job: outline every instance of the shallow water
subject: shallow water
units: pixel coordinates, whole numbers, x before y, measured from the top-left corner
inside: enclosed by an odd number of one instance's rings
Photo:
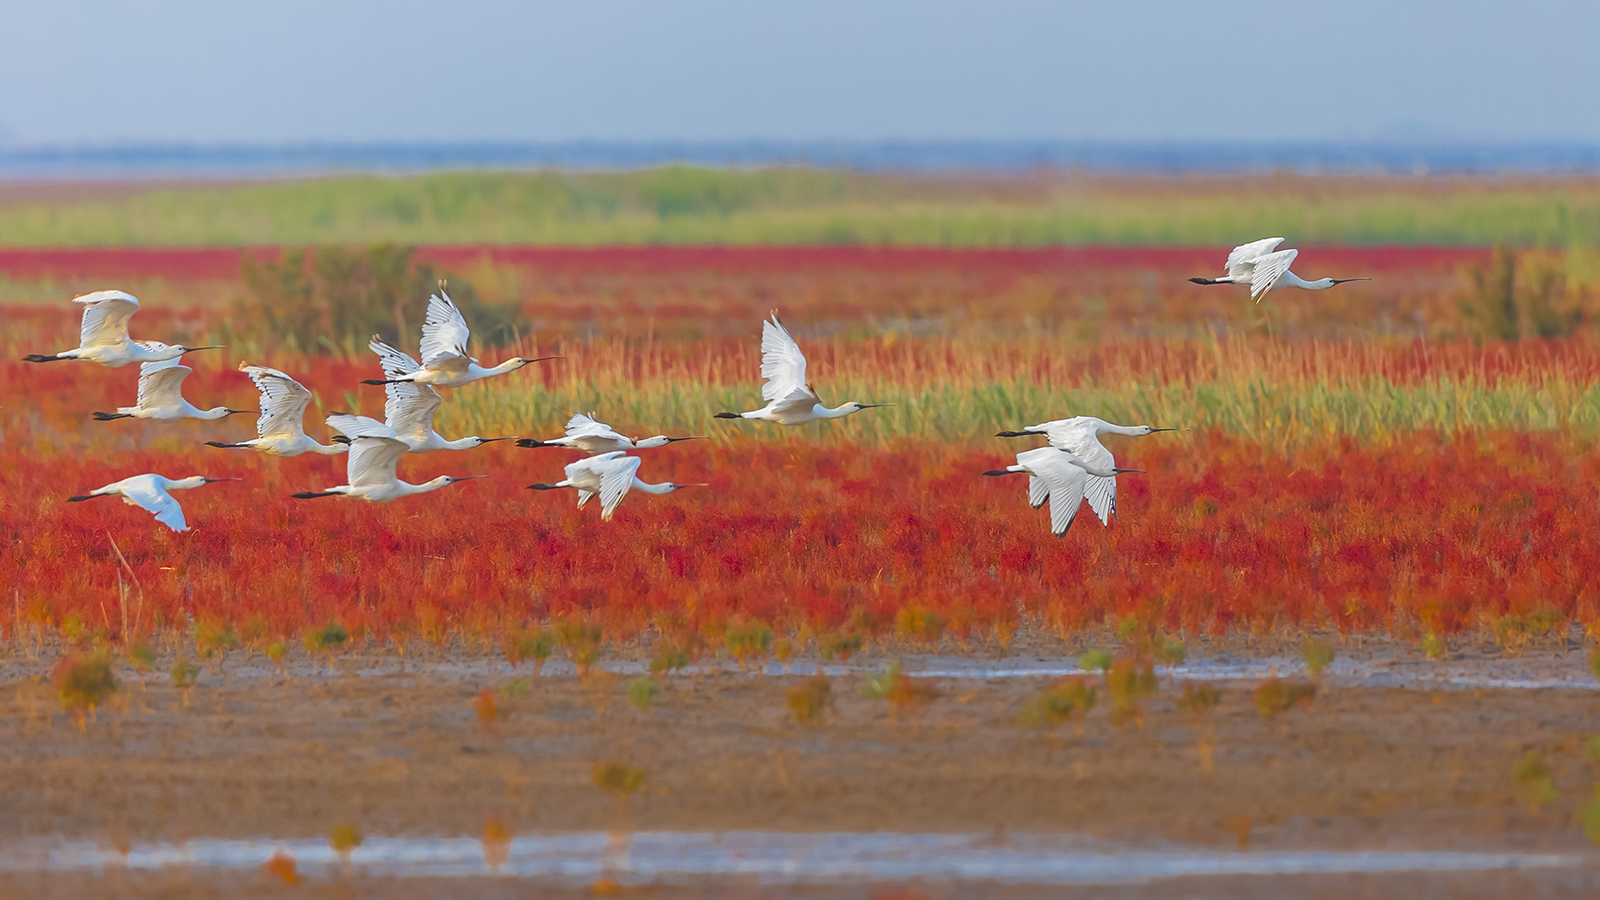
[[[624,837],[598,832],[522,835],[503,848],[503,863],[491,867],[482,841],[466,838],[370,838],[351,853],[355,873],[386,877],[472,877],[496,874],[579,885],[603,877],[623,884],[673,884],[719,877],[749,878],[768,884],[909,879],[913,878],[1056,885],[1101,885],[1142,883],[1175,877],[1485,871],[1513,869],[1579,869],[1591,860],[1580,854],[1351,851],[1287,851],[1227,852],[1168,844],[1134,848],[1080,835],[729,832],[721,833],[646,832]],[[195,839],[179,844],[134,844],[126,855],[90,841],[41,839],[0,848],[0,873],[16,875],[177,868],[245,869],[259,867],[279,851],[293,857],[301,874],[311,877],[335,874],[340,860],[325,840],[262,840]]]
[[[1453,689],[1551,689],[1600,690],[1600,685],[1580,653],[1565,657],[1549,656],[1443,662],[1339,659],[1323,670],[1322,677],[1331,686],[1446,690]],[[1064,658],[1015,657],[992,659],[952,655],[907,655],[902,657],[906,673],[922,677],[965,679],[1053,678],[1090,673]],[[1157,666],[1157,674],[1168,679],[1197,681],[1260,680],[1272,677],[1305,677],[1306,669],[1301,660],[1287,657],[1240,658],[1216,657],[1190,660],[1178,666]],[[410,661],[357,669],[357,676],[372,677],[409,674],[466,678],[530,676],[528,666],[516,671],[501,659],[486,658],[460,661]],[[764,668],[764,674],[851,676],[882,669],[882,659],[837,664],[797,661],[785,666],[770,661]],[[271,666],[247,664],[227,667],[233,678],[269,678],[286,674]],[[641,675],[648,671],[647,661],[612,660],[600,663],[599,668],[620,675]],[[742,673],[732,662],[688,667],[682,674]],[[542,670],[546,676],[571,676],[577,673],[571,662],[553,659]],[[298,678],[339,675],[326,668],[292,667],[286,672]]]

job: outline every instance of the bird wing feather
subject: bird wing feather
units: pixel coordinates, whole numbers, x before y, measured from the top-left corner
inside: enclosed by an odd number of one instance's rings
[[[181,399],[181,387],[183,382],[192,371],[188,366],[179,365],[176,359],[142,364],[138,386],[137,405],[140,409],[156,409],[175,406]]]
[[[120,491],[123,496],[153,514],[156,520],[177,532],[187,531],[187,526],[183,511],[178,501],[159,485],[153,476],[129,479],[123,482]]]
[[[396,481],[396,466],[399,460],[409,449],[409,445],[397,438],[372,435],[352,435],[351,447],[348,455],[347,472],[349,487],[379,486]]]
[[[1042,458],[1029,465],[1046,483],[1048,490],[1052,533],[1061,537],[1070,529],[1084,498],[1084,486],[1088,475],[1086,471],[1071,461],[1065,453],[1059,453],[1053,456]]]
[[[781,323],[775,310],[770,320],[763,322],[762,347],[762,376],[765,380],[762,390],[763,400],[768,403],[789,397],[797,388],[810,393],[807,380],[807,361],[799,347]]]
[[[436,362],[459,356],[464,364],[467,359],[466,347],[470,337],[470,331],[460,311],[444,290],[430,296],[428,307],[423,326],[419,350],[423,365],[434,367]]]
[[[634,456],[623,456],[610,460],[603,468],[601,474],[600,497],[602,508],[602,520],[609,520],[633,484],[635,474],[642,462],[641,458]]]
[[[1229,254],[1226,268],[1228,276],[1241,277],[1249,277],[1251,265],[1256,259],[1271,252],[1285,240],[1281,237],[1274,237],[1251,242],[1234,248]]]
[[[1115,467],[1114,455],[1100,442],[1091,421],[1075,418],[1051,423],[1047,435],[1051,446],[1066,450],[1094,468],[1110,469]],[[1116,482],[1114,478],[1088,475],[1084,491],[1091,508],[1103,524],[1108,524],[1115,511]]]
[[[84,305],[80,333],[80,347],[88,347],[121,343],[128,338],[128,322],[131,316],[139,307],[137,299],[131,295],[121,291],[111,290],[94,292],[74,298],[74,302]]]
[[[243,370],[260,392],[260,413],[257,424],[258,437],[281,436],[291,437],[302,434],[302,420],[304,412],[313,397],[310,391],[290,376],[278,370],[260,366],[244,366]]]
[[[1028,482],[1029,498],[1029,503],[1032,508],[1037,509],[1045,503],[1049,496],[1049,489],[1047,483],[1042,479],[1035,475],[1030,474]]]
[[[1259,302],[1259,298],[1269,292],[1279,279],[1287,272],[1298,254],[1298,250],[1292,249],[1267,254],[1258,258],[1255,262],[1251,274],[1251,296]]]
[[[580,509],[588,502],[600,493],[603,472],[606,464],[622,455],[622,451],[614,451],[572,462],[564,467],[564,472],[569,483],[578,490],[578,501],[577,505]]]
[[[768,401],[775,413],[795,415],[811,412],[819,401],[817,395],[807,387],[802,386],[793,389],[787,394]]]

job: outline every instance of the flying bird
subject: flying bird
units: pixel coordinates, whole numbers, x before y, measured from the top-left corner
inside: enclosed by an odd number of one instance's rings
[[[248,375],[260,393],[260,413],[257,423],[258,439],[234,443],[209,440],[206,445],[219,448],[244,448],[279,457],[293,457],[309,452],[325,455],[337,455],[347,451],[347,445],[337,442],[325,446],[304,434],[302,423],[304,412],[312,398],[311,392],[289,375],[273,368],[241,364],[239,369]]]
[[[1258,302],[1266,293],[1290,287],[1314,291],[1326,290],[1340,283],[1371,279],[1364,277],[1336,279],[1327,277],[1307,282],[1289,270],[1299,251],[1294,249],[1274,251],[1285,240],[1281,236],[1257,241],[1236,247],[1230,252],[1226,266],[1226,274],[1216,279],[1193,277],[1188,280],[1199,285],[1236,284],[1249,286],[1252,298]]]
[[[823,419],[841,418],[864,409],[886,406],[890,404],[864,404],[852,400],[834,408],[825,407],[807,381],[807,361],[799,347],[781,323],[775,310],[770,320],[763,321],[762,348],[762,377],[766,379],[761,392],[767,406],[753,411],[716,413],[716,418],[765,420],[788,426],[796,426]]]
[[[1110,478],[1122,473],[1139,472],[1143,470],[1093,466],[1068,451],[1053,447],[1043,447],[1016,454],[1017,464],[983,473],[987,476],[1002,476],[1010,474],[1029,474],[1029,504],[1036,509],[1049,501],[1052,533],[1059,537],[1066,534],[1072,524],[1085,497],[1085,487],[1089,475]]]
[[[560,358],[555,356],[532,359],[513,357],[493,367],[481,367],[477,358],[468,356],[466,349],[471,333],[459,309],[450,298],[441,281],[439,293],[430,296],[419,349],[422,365],[414,371],[403,375],[364,380],[364,384],[387,384],[407,382],[437,386],[457,387],[476,381],[513,371],[531,363]]]
[[[374,336],[368,347],[378,355],[386,378],[395,380],[386,381],[385,421],[399,439],[407,443],[410,453],[421,453],[436,450],[460,450],[474,448],[486,443],[511,439],[502,437],[488,438],[470,436],[448,441],[433,430],[433,414],[443,402],[442,396],[430,385],[397,379],[420,371],[421,366],[409,355]]]
[[[124,418],[149,419],[159,421],[175,421],[181,419],[216,420],[230,415],[250,412],[223,407],[201,410],[182,397],[182,384],[193,369],[180,364],[179,356],[141,364],[136,405],[132,407],[119,407],[115,413],[93,412],[93,418],[101,422]],[[146,346],[166,347],[166,345],[147,341]]]
[[[1120,426],[1092,416],[1080,416],[1025,427],[1021,430],[999,432],[997,437],[1018,437],[1041,435],[1048,437],[1050,446],[1067,451],[1090,466],[1107,469],[1116,467],[1113,455],[1099,440],[1102,434],[1137,436],[1177,430],[1173,428],[1154,428],[1148,425]],[[1084,489],[1089,505],[1104,525],[1116,514],[1116,482],[1114,478],[1090,475]]]
[[[327,425],[347,436],[351,442],[347,462],[347,484],[333,487],[320,492],[298,492],[292,495],[299,500],[339,495],[355,497],[376,503],[385,503],[406,496],[429,492],[460,481],[488,477],[484,475],[458,477],[442,476],[421,484],[412,484],[398,479],[395,468],[400,458],[409,451],[409,445],[401,439],[385,424],[366,417],[340,413],[327,417]]]
[[[69,497],[70,502],[80,502],[103,496],[120,496],[127,505],[138,506],[154,514],[155,519],[177,533],[188,530],[183,511],[177,500],[171,495],[170,491],[196,488],[210,483],[242,480],[238,478],[212,478],[198,475],[176,480],[156,474],[145,474],[127,478],[94,490],[87,494]]]
[[[219,348],[215,346],[191,347],[153,342],[133,342],[128,335],[129,318],[139,309],[138,300],[130,294],[117,290],[104,290],[78,296],[72,301],[84,305],[80,333],[80,346],[51,355],[29,354],[23,360],[36,363],[71,359],[86,360],[110,367],[120,367],[133,363],[153,362],[174,359],[186,352]]]
[[[705,484],[675,484],[670,482],[653,484],[642,481],[635,475],[642,461],[639,457],[625,455],[624,451],[615,451],[582,459],[565,466],[566,479],[555,484],[536,483],[527,487],[534,490],[551,490],[572,487],[578,490],[577,505],[580,509],[591,499],[598,495],[601,501],[602,520],[609,520],[617,507],[631,488],[653,494],[667,494],[686,487],[709,486]]]
[[[593,412],[574,414],[567,422],[564,436],[547,440],[527,438],[518,440],[516,446],[524,448],[557,447],[579,450],[595,455],[617,451],[648,449],[664,446],[673,442],[702,439],[698,436],[684,437],[672,437],[658,435],[636,441],[613,430],[611,426],[596,420]]]

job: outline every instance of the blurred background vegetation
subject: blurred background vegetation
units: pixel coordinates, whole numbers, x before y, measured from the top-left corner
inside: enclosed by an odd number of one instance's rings
[[[1516,245],[1562,248],[1600,245],[1600,177],[1509,178],[1271,175],[1187,177],[1128,177],[1049,171],[1017,176],[879,174],[804,168],[722,169],[672,166],[630,172],[444,172],[402,177],[358,176],[222,184],[69,186],[57,194],[34,189],[0,201],[0,245],[240,245],[493,243],[882,244],[1017,246],[1083,243],[1225,245],[1279,233],[1299,243]]]
[[[517,311],[515,302],[484,303],[470,282],[459,276],[439,271],[431,264],[414,260],[414,247],[382,243],[360,246],[330,245],[286,248],[279,259],[243,258],[240,277],[248,291],[235,303],[229,336],[250,337],[268,333],[292,350],[338,350],[352,344],[362,346],[374,333],[399,348],[412,349],[412,334],[420,330],[427,296],[439,290],[441,281],[447,281],[449,294],[473,325],[477,348],[515,340],[512,324]]]

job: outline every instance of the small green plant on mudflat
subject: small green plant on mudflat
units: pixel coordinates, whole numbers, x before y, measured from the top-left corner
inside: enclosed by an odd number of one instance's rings
[[[660,691],[660,683],[652,676],[646,675],[633,678],[626,682],[625,687],[630,704],[642,711],[650,711]]]
[[[502,650],[514,670],[523,663],[531,660],[535,677],[539,675],[548,659],[554,651],[556,644],[556,636],[538,624],[511,632],[502,640]]]
[[[343,625],[335,620],[326,624],[322,628],[308,631],[303,635],[303,642],[306,650],[312,654],[324,653],[330,655],[344,647],[348,639],[348,635]]]
[[[1318,690],[1314,684],[1286,681],[1275,676],[1266,680],[1252,692],[1252,699],[1262,717],[1271,717],[1301,706],[1310,707]]]
[[[1528,750],[1513,766],[1512,777],[1513,783],[1519,795],[1527,802],[1530,814],[1537,815],[1543,806],[1553,802],[1557,799],[1552,772],[1541,754],[1536,750]]]
[[[1096,690],[1084,676],[1068,677],[1051,686],[1025,703],[1019,720],[1026,726],[1036,728],[1054,729],[1068,722],[1075,723],[1081,735],[1084,719],[1097,703],[1098,695]]]
[[[818,723],[833,706],[833,697],[830,679],[825,675],[820,673],[807,679],[799,685],[789,687],[785,693],[787,705],[792,719],[796,724],[806,725]]]
[[[110,654],[102,649],[85,656],[71,655],[62,658],[53,669],[53,680],[62,708],[73,714],[80,729],[86,730],[88,718],[94,717],[96,709],[118,691],[120,683],[114,671]]]

